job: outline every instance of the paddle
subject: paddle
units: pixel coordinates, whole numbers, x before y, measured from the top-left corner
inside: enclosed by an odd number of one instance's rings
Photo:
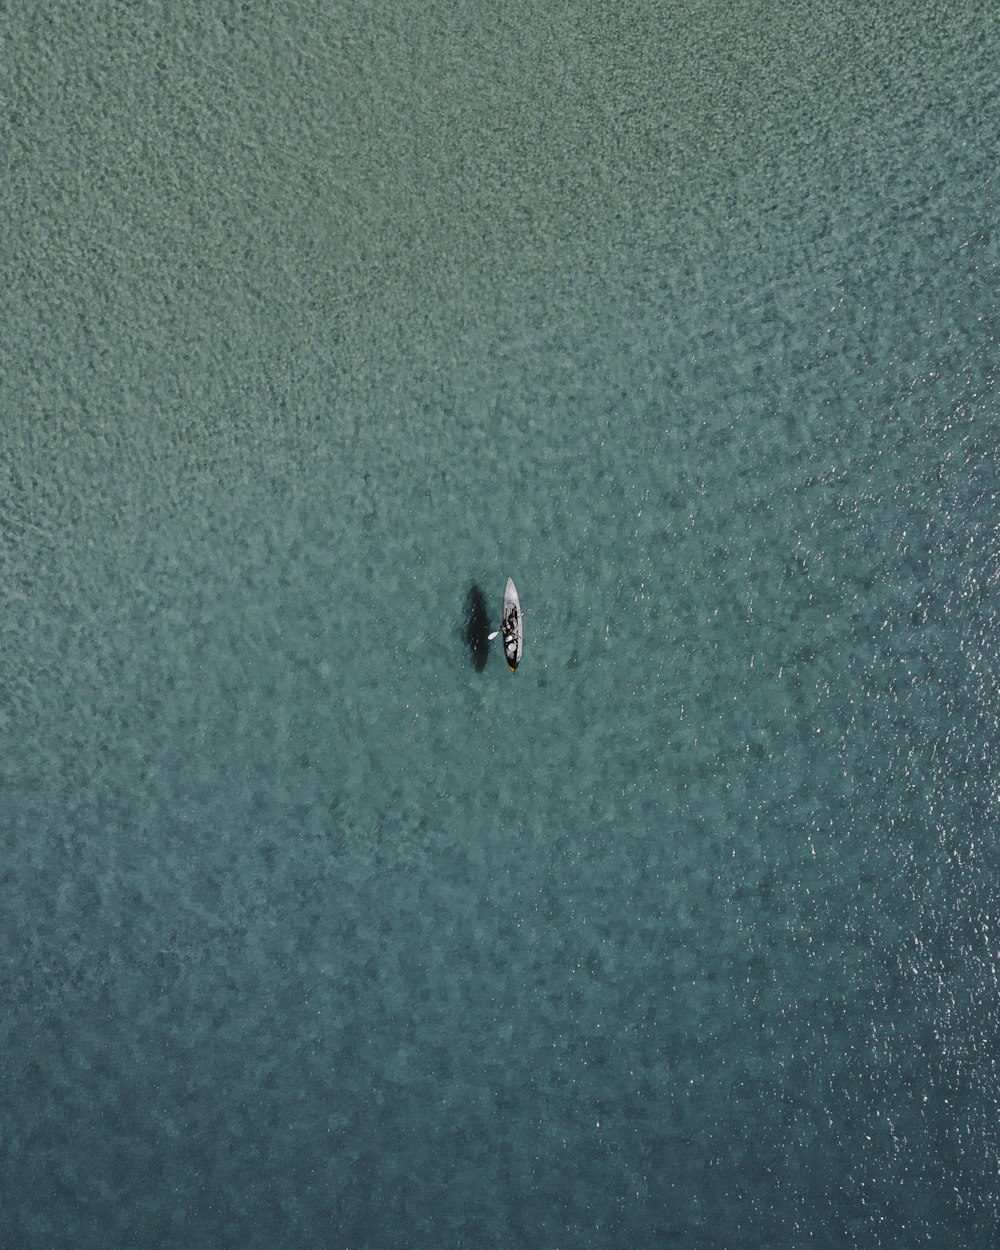
[[[491,641],[497,637],[502,631],[498,629],[488,634],[487,639],[489,641]],[[522,611],[521,616],[526,615]]]

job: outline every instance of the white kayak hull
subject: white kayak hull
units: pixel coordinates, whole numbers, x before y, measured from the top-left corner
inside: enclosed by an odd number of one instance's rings
[[[518,594],[513,580],[508,577],[504,592],[502,623],[501,631],[503,642],[505,659],[511,672],[515,672],[522,656],[523,642],[522,616]]]

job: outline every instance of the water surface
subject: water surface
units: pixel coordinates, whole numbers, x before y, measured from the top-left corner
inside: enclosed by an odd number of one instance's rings
[[[0,377],[2,987],[3,1241],[13,1246],[380,1246],[987,1247],[997,1243],[997,392],[997,24],[982,5],[724,5],[313,6],[13,8],[4,19],[3,366]],[[526,608],[524,662],[512,679],[488,633],[510,574]]]

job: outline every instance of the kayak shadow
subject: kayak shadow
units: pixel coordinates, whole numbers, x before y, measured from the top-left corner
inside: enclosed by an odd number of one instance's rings
[[[468,592],[466,603],[466,613],[463,637],[469,652],[470,659],[477,672],[483,671],[488,661],[489,653],[489,620],[486,601],[483,591],[477,584],[473,583]]]

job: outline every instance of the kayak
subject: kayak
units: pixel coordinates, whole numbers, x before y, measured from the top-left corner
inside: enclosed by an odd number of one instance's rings
[[[502,624],[502,634],[505,658],[511,672],[514,673],[522,657],[522,648],[523,638],[521,608],[517,591],[512,579],[508,578],[504,592]]]

